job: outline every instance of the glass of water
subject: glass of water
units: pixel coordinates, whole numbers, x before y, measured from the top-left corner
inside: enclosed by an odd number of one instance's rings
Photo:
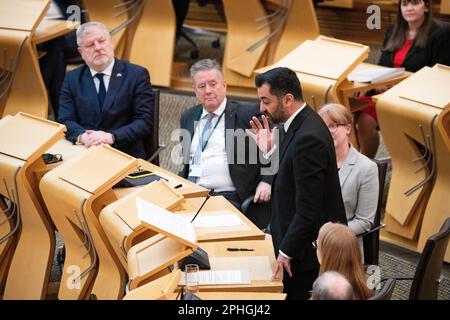
[[[197,293],[199,290],[199,265],[195,264],[187,264],[185,267],[186,290],[193,293]]]

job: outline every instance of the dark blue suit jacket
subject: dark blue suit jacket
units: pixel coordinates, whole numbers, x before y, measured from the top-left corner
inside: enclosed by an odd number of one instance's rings
[[[116,141],[113,147],[138,158],[146,158],[144,142],[151,133],[154,99],[151,86],[149,73],[145,68],[116,59],[113,69],[103,108],[101,112],[93,79],[89,68],[85,65],[66,74],[60,98],[58,121],[67,127],[66,138],[75,143],[78,136],[86,130],[101,130],[114,134]]]

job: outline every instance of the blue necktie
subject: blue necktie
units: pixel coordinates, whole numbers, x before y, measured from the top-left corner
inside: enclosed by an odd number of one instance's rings
[[[192,162],[191,165],[200,165],[201,155],[201,154],[205,147],[207,142],[209,139],[211,134],[212,124],[212,120],[216,114],[212,113],[208,113],[202,118],[207,120],[206,121],[202,129],[200,137],[198,146],[193,156]],[[195,183],[198,181],[198,177],[194,177],[188,176],[188,180]]]
[[[105,74],[101,73],[96,73],[95,76],[99,81],[100,82],[99,87],[98,95],[98,99],[100,110],[101,113],[102,109],[106,95],[106,89],[103,78]]]

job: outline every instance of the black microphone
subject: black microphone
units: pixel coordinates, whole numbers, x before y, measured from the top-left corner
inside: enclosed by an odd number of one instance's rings
[[[214,193],[214,189],[210,189],[210,190],[207,195],[204,201],[191,221],[191,223],[192,223],[200,212],[203,207],[207,201]]]

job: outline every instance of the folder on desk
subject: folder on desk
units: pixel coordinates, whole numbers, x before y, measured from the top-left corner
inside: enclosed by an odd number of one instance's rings
[[[405,68],[371,68],[367,69],[357,70],[350,73],[347,78],[351,81],[369,83],[377,83],[387,79],[393,78],[401,75],[405,72]]]

